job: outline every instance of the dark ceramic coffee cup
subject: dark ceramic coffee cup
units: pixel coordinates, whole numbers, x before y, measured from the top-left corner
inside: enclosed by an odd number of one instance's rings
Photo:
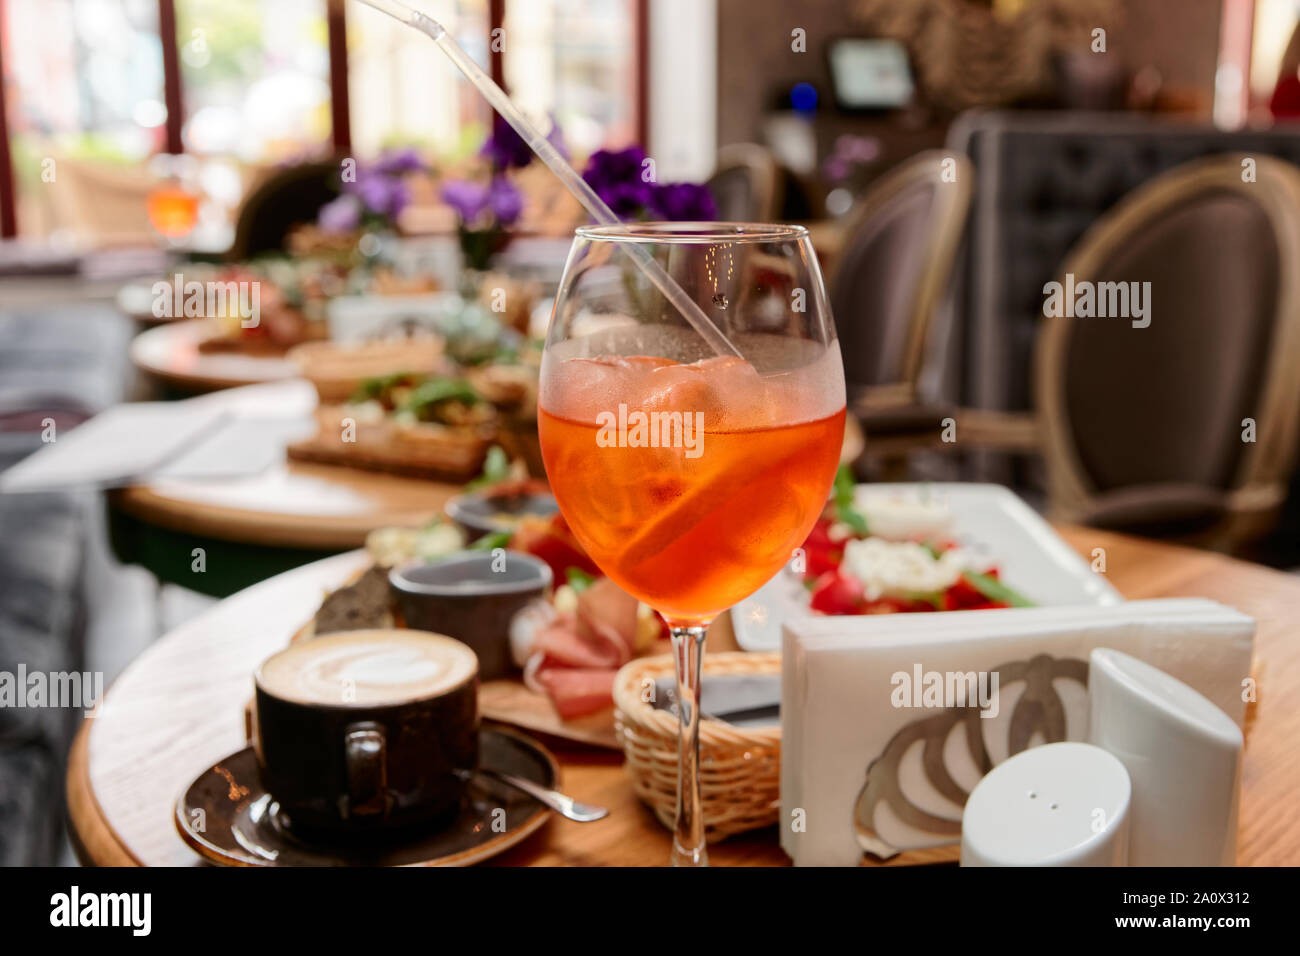
[[[553,578],[548,564],[522,552],[499,550],[492,552],[465,551],[431,563],[413,563],[391,570],[390,581],[406,626],[449,635],[469,645],[478,656],[481,680],[490,680],[505,676],[514,670],[510,652],[509,630],[514,616],[528,604],[543,597]]]
[[[300,642],[262,662],[255,675],[254,748],[263,785],[279,805],[280,819],[296,835],[336,837],[430,823],[458,809],[468,773],[476,767],[478,746],[477,661],[468,646],[445,636],[414,631],[384,630],[341,632]]]

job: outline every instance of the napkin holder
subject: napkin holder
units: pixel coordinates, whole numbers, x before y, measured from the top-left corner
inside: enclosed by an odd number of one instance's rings
[[[1088,659],[1094,647],[1113,648],[1151,664],[1200,692],[1241,726],[1246,713],[1240,687],[1250,671],[1254,620],[1228,607],[1204,599],[1165,599],[1094,608],[1044,608],[857,617],[824,617],[787,622],[783,638],[781,811],[781,846],[798,865],[855,865],[865,851],[883,859],[902,851],[957,843],[964,801],[985,773],[1013,754],[1042,743],[1088,740]],[[975,679],[961,685],[977,692],[980,676],[996,691],[986,706],[973,696],[946,702],[943,694],[926,694],[934,676],[957,687],[956,675]]]

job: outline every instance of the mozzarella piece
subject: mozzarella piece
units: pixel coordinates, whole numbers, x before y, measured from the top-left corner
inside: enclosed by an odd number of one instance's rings
[[[965,570],[984,570],[987,565],[982,559],[961,548],[955,548],[935,557],[927,547],[911,541],[894,542],[874,537],[851,540],[845,544],[842,570],[862,583],[866,600],[876,600],[884,596],[905,598],[920,592],[929,593],[945,591],[956,583]]]
[[[876,491],[868,487],[860,487],[855,490],[854,509],[864,516],[871,535],[894,541],[913,539],[938,539],[946,536],[951,522],[951,513],[946,503],[936,498],[920,498]]]

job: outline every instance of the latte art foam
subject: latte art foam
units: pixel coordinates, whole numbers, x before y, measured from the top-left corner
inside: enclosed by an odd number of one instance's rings
[[[457,640],[417,631],[385,630],[344,632],[301,641],[267,660],[259,670],[258,680],[263,689],[280,698],[306,703],[340,706],[398,703],[437,695],[458,686],[474,676],[478,662],[472,650]]]

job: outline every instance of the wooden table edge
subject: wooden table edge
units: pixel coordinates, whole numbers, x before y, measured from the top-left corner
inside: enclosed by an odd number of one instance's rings
[[[300,521],[287,521],[275,514],[217,505],[205,505],[203,513],[193,510],[195,504],[158,495],[144,485],[111,490],[110,505],[142,522],[171,530],[243,545],[255,544],[268,547],[313,550],[349,550],[363,546],[368,532],[374,528],[374,516],[359,515],[354,523],[335,522],[332,526],[321,522],[320,515],[303,515]],[[430,516],[441,513],[439,509],[431,509]],[[413,520],[413,526],[419,526],[419,520]]]
[[[76,733],[68,755],[65,789],[68,831],[79,861],[84,865],[143,867],[143,862],[133,855],[109,823],[94,794],[89,775],[89,740],[94,718],[86,718]]]
[[[135,369],[163,384],[191,394],[203,394],[227,389],[266,384],[295,376],[291,374],[263,376],[257,378],[181,372],[152,363],[140,355],[136,341],[143,336],[158,333],[164,328],[170,328],[174,335],[176,329],[188,322],[203,322],[203,319],[175,319],[155,324],[141,331],[133,337],[128,349],[130,360]],[[265,357],[285,361],[283,356],[271,355]]]

